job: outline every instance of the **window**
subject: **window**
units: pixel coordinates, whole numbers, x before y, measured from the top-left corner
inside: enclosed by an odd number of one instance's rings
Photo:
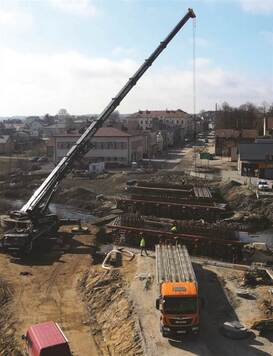
[[[182,297],[184,298],[178,297],[165,297],[164,300],[164,311],[169,314],[189,313],[188,314],[196,313],[197,307],[197,298],[191,297]]]
[[[70,142],[57,142],[57,148],[60,149],[68,149],[72,147],[74,143]]]

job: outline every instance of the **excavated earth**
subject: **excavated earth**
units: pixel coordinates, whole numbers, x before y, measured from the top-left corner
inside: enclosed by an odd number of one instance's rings
[[[16,331],[15,326],[15,316],[12,314],[11,309],[14,291],[8,283],[2,279],[0,279],[0,355],[7,356],[13,355],[14,356],[21,356],[24,354],[19,350],[19,346],[16,339],[15,335]]]
[[[84,299],[88,306],[89,318],[91,328],[94,339],[99,351],[103,355],[143,355],[143,342],[141,332],[136,314],[132,303],[127,292],[127,288],[122,276],[118,270],[107,271],[95,270],[91,270],[86,274],[81,283],[81,290],[84,295]]]
[[[224,199],[226,200],[235,213],[234,220],[248,222],[256,226],[258,230],[265,228],[273,222],[273,202],[272,197],[266,198],[257,199],[256,194],[243,185],[239,185],[233,182],[228,183],[221,183],[219,187]]]

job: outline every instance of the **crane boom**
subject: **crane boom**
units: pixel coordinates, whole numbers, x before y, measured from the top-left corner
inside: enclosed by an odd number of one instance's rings
[[[141,77],[180,30],[190,18],[195,18],[196,16],[192,9],[188,9],[186,14],[163,41],[159,45],[150,56],[141,66],[114,98],[110,102],[94,122],[93,121],[75,144],[62,159],[41,185],[34,193],[25,205],[20,210],[19,214],[26,214],[32,216],[43,213],[47,207],[54,192],[60,182],[69,171],[71,168],[74,161],[88,152],[92,146],[89,139],[94,136],[98,129],[102,126],[105,121],[117,107],[124,98],[136,84]]]

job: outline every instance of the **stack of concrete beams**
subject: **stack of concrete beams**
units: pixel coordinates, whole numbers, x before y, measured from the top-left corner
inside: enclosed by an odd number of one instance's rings
[[[212,195],[210,190],[209,188],[204,186],[202,187],[203,186],[198,187],[194,186],[193,188],[194,194],[196,198],[205,198],[212,199]]]
[[[187,249],[184,245],[156,245],[156,261],[157,281],[158,283],[167,282],[188,282],[186,281],[196,282],[196,278],[189,255]]]

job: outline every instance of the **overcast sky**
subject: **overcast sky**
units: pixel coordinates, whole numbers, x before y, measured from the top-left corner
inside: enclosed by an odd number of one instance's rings
[[[249,101],[259,104],[264,101],[273,102],[273,0],[188,0],[0,0],[0,116],[10,115],[55,114],[61,108],[65,108],[72,114],[99,113],[144,60],[167,34],[187,11],[187,7],[192,7],[197,14],[196,25],[197,110],[206,109],[214,109],[215,103],[226,101],[232,105],[237,105]],[[192,77],[192,39],[193,25],[191,19],[161,56],[148,71],[118,108],[121,113],[128,113],[143,109],[182,109],[189,112],[193,112]]]

